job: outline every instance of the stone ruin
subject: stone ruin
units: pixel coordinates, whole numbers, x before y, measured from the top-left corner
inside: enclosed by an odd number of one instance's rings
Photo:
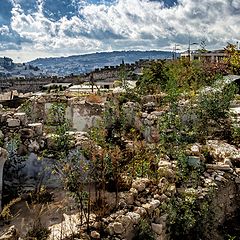
[[[239,207],[240,201],[239,195],[240,181],[240,149],[237,148],[223,141],[215,140],[208,140],[205,147],[198,143],[190,145],[186,151],[188,157],[189,163],[196,167],[200,166],[204,166],[204,173],[201,177],[201,183],[197,189],[191,188],[179,189],[176,185],[176,173],[177,165],[176,161],[171,161],[167,156],[163,156],[158,163],[158,171],[162,174],[157,185],[146,178],[137,178],[131,183],[131,187],[129,191],[119,193],[119,201],[117,211],[104,218],[101,224],[93,213],[90,217],[91,233],[91,239],[101,239],[100,230],[102,223],[107,234],[113,239],[132,239],[136,231],[136,227],[139,223],[140,219],[147,216],[150,220],[155,239],[160,240],[165,240],[169,239],[169,235],[167,227],[167,214],[161,215],[158,207],[165,202],[169,202],[170,198],[177,192],[183,191],[187,193],[195,192],[199,200],[204,199],[210,192],[212,188],[217,189],[216,193],[210,207],[214,210],[216,214],[212,224],[216,227],[223,224],[226,220],[231,218]],[[46,147],[51,148],[51,136],[44,134],[43,127],[44,118],[42,114],[45,113],[47,100],[42,98],[35,99],[35,110],[39,115],[36,119],[42,117],[41,122],[29,122],[26,113],[14,111],[1,111],[0,116],[1,129],[0,136],[4,145],[17,132],[23,141],[18,154],[34,153],[36,154]],[[157,101],[161,101],[161,96],[157,97],[149,96],[143,104],[143,108],[137,103],[129,102],[125,103],[124,107],[128,122],[141,131],[147,142],[152,143],[157,142],[159,139],[157,128],[158,118],[164,113],[157,108]],[[78,225],[77,216],[72,216],[64,215],[64,219],[61,226],[57,224],[51,226],[52,234],[49,239],[55,240],[61,228],[66,225],[65,235],[67,236],[71,233],[72,229],[79,230]],[[85,131],[73,131],[68,133],[74,136],[74,143],[76,146],[81,145],[83,141],[88,141],[88,137]],[[2,195],[2,180],[4,164],[9,156],[5,149],[0,148],[0,192]],[[81,102],[79,114],[89,114],[88,110],[84,110],[84,106],[90,107],[86,102]],[[212,160],[211,162],[207,162],[204,152],[207,148]],[[93,113],[100,117],[101,111],[98,110]],[[212,239],[217,236],[218,232],[212,232]],[[99,109],[103,108],[103,105],[98,105]],[[71,224],[71,228],[68,232],[69,226]],[[95,108],[94,103],[91,107]],[[72,104],[76,106],[79,104]]]

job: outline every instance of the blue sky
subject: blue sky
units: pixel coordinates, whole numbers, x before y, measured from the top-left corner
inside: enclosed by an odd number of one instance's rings
[[[211,49],[222,48],[229,42],[233,43],[239,40],[240,36],[240,0],[0,0],[0,56],[11,56],[16,62],[23,61],[27,61],[38,57],[61,56],[65,56],[100,51],[127,50],[149,50],[151,49],[172,50],[176,43],[182,51],[186,50],[189,38],[196,43],[206,38],[207,48]]]

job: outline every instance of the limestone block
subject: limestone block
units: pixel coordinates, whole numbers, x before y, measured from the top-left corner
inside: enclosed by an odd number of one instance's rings
[[[144,190],[145,190],[146,186],[149,184],[150,180],[146,178],[140,178],[135,180],[134,180],[132,184],[132,188],[134,188],[138,190],[140,192]]]
[[[147,213],[146,209],[142,207],[135,207],[134,210],[135,213],[137,213],[142,217],[144,217]]]
[[[2,131],[0,129],[0,139],[4,139],[4,135]]]
[[[122,224],[123,223],[115,222],[113,224],[113,229],[116,234],[122,234],[125,230]]]
[[[121,223],[124,228],[125,229],[129,229],[133,223],[132,218],[129,216],[123,215],[121,215],[117,217],[116,220],[117,222]]]
[[[94,239],[100,239],[100,234],[96,231],[92,231],[91,233],[91,237]]]
[[[224,171],[228,171],[232,169],[229,165],[224,164],[220,165],[221,164],[217,165],[219,164],[206,164],[206,168],[208,169],[217,170]]]
[[[151,223],[153,224],[151,224],[153,232],[159,235],[161,235],[163,231],[163,227],[162,224]]]
[[[19,132],[22,138],[27,139],[31,139],[34,135],[34,131],[30,128],[22,128],[24,129],[20,129]]]
[[[190,151],[191,149],[191,153],[194,155],[198,156],[200,154],[200,150],[199,146],[195,144],[196,145],[192,145]]]
[[[18,119],[8,118],[7,121],[9,127],[19,127],[20,125],[20,120]]]
[[[133,224],[138,224],[141,218],[140,214],[139,214],[135,212],[129,212],[125,215],[128,216],[132,219]]]
[[[149,204],[151,203],[145,203],[147,204],[142,204],[142,207],[146,210],[148,214],[151,214],[152,213],[154,209],[153,205]]]
[[[41,123],[32,123],[27,125],[31,128],[32,128],[36,135],[41,136],[43,133],[43,124]]]
[[[27,117],[26,113],[19,112],[21,113],[16,113],[14,114],[14,118],[16,118],[20,120],[21,124],[21,125],[25,126],[27,123]]]
[[[153,199],[150,203],[151,206],[152,204],[153,209],[155,209],[160,205],[160,201],[158,200]]]

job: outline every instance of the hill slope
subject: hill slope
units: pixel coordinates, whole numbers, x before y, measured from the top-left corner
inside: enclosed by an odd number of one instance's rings
[[[36,66],[45,71],[49,74],[64,75],[68,75],[72,73],[75,74],[79,74],[89,72],[97,68],[101,68],[105,66],[115,66],[120,64],[123,59],[125,63],[132,63],[140,59],[168,59],[172,57],[172,52],[162,51],[115,51],[113,52],[104,52],[82,55],[78,55],[66,57],[46,58],[39,58],[28,63],[35,66]]]

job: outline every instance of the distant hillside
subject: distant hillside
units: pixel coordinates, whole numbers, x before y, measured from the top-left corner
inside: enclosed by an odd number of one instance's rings
[[[33,61],[29,62],[31,65],[36,66],[50,74],[63,75],[78,74],[90,72],[96,68],[101,68],[105,66],[115,66],[120,64],[123,59],[125,63],[132,63],[140,59],[167,59],[172,58],[172,52],[162,51],[116,51],[112,52],[104,52],[82,55],[78,55],[66,57],[48,58],[39,58]]]

